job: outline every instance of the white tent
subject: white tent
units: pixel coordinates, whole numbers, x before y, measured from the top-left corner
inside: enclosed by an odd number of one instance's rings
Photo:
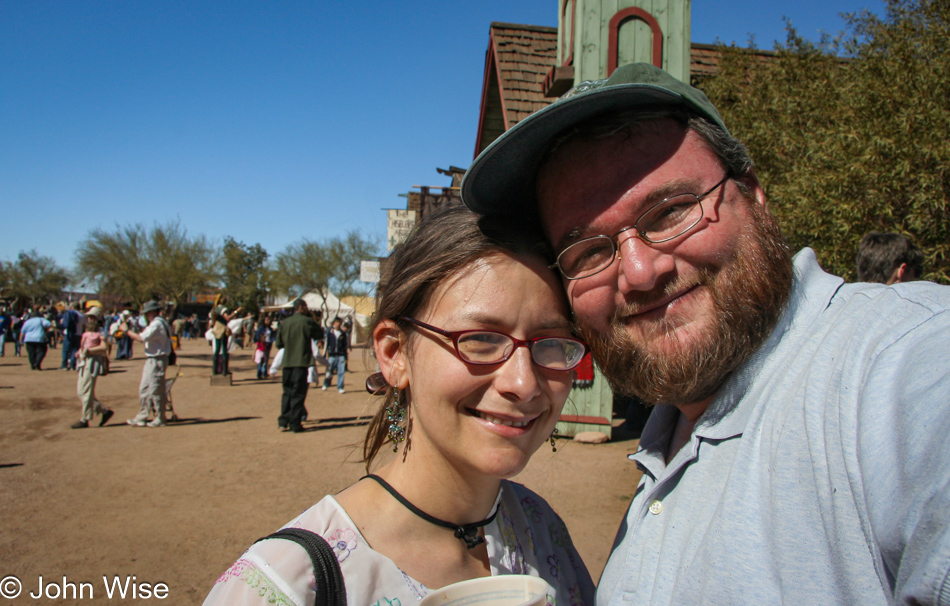
[[[327,327],[335,317],[341,318],[344,322],[349,318],[354,325],[354,330],[350,333],[351,345],[362,342],[366,339],[366,328],[369,322],[369,317],[355,312],[353,307],[343,302],[331,292],[324,298],[319,292],[311,291],[302,296],[311,311],[320,310],[324,312],[323,322]],[[294,300],[290,300],[285,303],[264,307],[262,311],[269,312],[292,309]]]
[[[324,321],[328,323],[335,317],[339,317],[344,320],[347,317],[355,317],[354,308],[342,302],[332,293],[328,293],[326,297],[315,291],[312,291],[305,294],[301,297],[307,304],[309,309],[313,311],[322,310],[324,313]],[[285,309],[292,309],[294,300],[290,300],[283,304],[265,307],[263,311],[275,311]]]

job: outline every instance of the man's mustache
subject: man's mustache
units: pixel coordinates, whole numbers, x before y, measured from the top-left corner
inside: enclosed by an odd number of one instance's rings
[[[703,269],[695,271],[688,275],[675,277],[669,280],[664,284],[648,292],[627,294],[624,304],[618,307],[614,312],[611,319],[611,324],[615,325],[623,322],[625,318],[639,314],[645,309],[649,309],[661,301],[679,293],[683,293],[699,285],[711,286],[714,282],[712,272]]]

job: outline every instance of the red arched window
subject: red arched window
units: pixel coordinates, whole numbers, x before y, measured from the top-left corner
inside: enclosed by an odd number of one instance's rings
[[[641,20],[648,25],[652,33],[653,46],[652,51],[652,64],[662,69],[662,59],[663,37],[658,21],[649,13],[639,7],[632,7],[617,12],[611,19],[609,23],[608,56],[607,77],[618,67],[618,58],[619,52],[618,45],[619,31],[622,24],[629,20]]]

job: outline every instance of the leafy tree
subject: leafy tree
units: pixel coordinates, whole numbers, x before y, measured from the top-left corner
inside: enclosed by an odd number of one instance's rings
[[[59,297],[69,281],[69,276],[66,270],[58,266],[52,258],[40,256],[35,249],[28,252],[20,252],[15,263],[5,263],[0,275],[4,281],[4,296],[15,298],[20,305],[50,304]]]
[[[218,250],[210,244],[205,236],[190,237],[178,221],[160,225],[156,224],[150,230],[140,224],[117,227],[113,233],[96,228],[80,243],[77,252],[77,274],[84,279],[96,281],[103,295],[117,295],[138,305],[150,299],[163,299],[181,303],[188,293],[209,288],[217,281]]]
[[[331,290],[340,297],[359,292],[360,261],[375,259],[381,247],[381,241],[377,238],[365,237],[358,231],[352,231],[342,238],[334,238],[321,242],[306,239],[290,245],[276,257],[275,286],[292,297],[301,295],[307,292],[316,291],[325,297]]]
[[[945,0],[886,0],[886,17],[882,19],[866,11],[845,16],[847,31],[834,40],[824,36],[817,44],[801,39],[790,26],[787,40],[770,58],[735,47],[723,47],[721,74],[700,84],[722,113],[733,133],[747,144],[772,209],[793,249],[811,245],[828,271],[850,278],[855,277],[854,260],[858,242],[867,231],[895,231],[909,236],[925,251],[927,279],[950,283],[950,143],[945,135],[950,128],[950,5]]]
[[[255,315],[264,304],[269,290],[270,274],[267,264],[268,253],[259,243],[248,246],[229,237],[225,241],[223,252],[225,269],[224,274],[225,293],[235,307],[240,306]]]

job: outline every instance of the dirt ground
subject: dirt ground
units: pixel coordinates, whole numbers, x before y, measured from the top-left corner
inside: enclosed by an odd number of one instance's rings
[[[0,604],[102,604],[142,602],[131,598],[131,584],[125,599],[107,597],[103,579],[167,585],[169,595],[159,602],[180,605],[200,604],[218,576],[256,539],[273,531],[324,496],[342,490],[365,473],[356,449],[366,430],[364,419],[379,403],[362,389],[366,375],[363,349],[353,351],[346,395],[311,387],[307,401],[309,419],[302,434],[281,433],[276,425],[281,389],[278,379],[256,380],[250,350],[236,350],[230,361],[235,380],[230,388],[210,386],[210,350],[203,341],[186,341],[179,355],[182,372],[171,393],[180,422],[165,428],[133,428],[124,423],[138,411],[137,391],[142,366],[141,345],[136,343],[136,360],[113,362],[111,374],[98,380],[97,395],[116,414],[105,428],[69,429],[80,416],[75,373],[58,370],[62,350],[50,350],[41,372],[30,371],[26,356],[15,357],[10,343],[0,364],[0,595],[16,587],[12,575],[22,583],[22,593],[13,602],[0,598]],[[600,577],[617,527],[636,487],[640,472],[625,457],[636,450],[637,441],[615,431],[614,441],[592,447],[561,438],[555,454],[545,444],[516,479],[544,496],[564,519],[595,581]],[[52,596],[66,583],[91,583],[94,598],[74,599],[34,598],[41,575]],[[65,598],[73,597],[67,584]]]

